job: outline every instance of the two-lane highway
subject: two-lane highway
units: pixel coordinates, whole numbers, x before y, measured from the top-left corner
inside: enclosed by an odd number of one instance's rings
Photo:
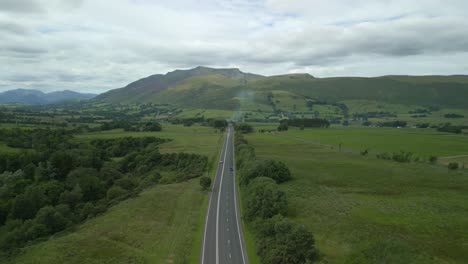
[[[237,264],[248,264],[241,227],[235,177],[234,148],[233,144],[234,134],[234,129],[230,125],[226,132],[218,166],[209,199],[208,209],[207,210],[200,259],[200,264],[226,264],[230,263]]]

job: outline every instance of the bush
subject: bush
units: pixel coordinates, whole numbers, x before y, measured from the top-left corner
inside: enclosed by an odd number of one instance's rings
[[[208,190],[211,186],[211,182],[212,182],[211,178],[205,176],[200,178],[200,186],[201,186],[203,190]]]
[[[284,192],[280,191],[278,186],[272,179],[264,177],[259,177],[252,181],[247,187],[245,198],[245,208],[244,215],[247,220],[250,221],[256,218],[262,218],[260,219],[270,218],[278,214],[286,215],[287,211],[287,201]]]
[[[429,162],[432,164],[436,164],[438,160],[438,157],[436,156],[430,156],[429,158]]]
[[[411,152],[400,151],[399,153],[393,153],[392,158],[392,160],[399,162],[411,162],[413,155]]]
[[[124,189],[128,191],[131,190],[135,187],[135,183],[129,177],[126,177],[119,179],[115,182],[115,186],[122,187],[120,188]]]
[[[152,186],[158,183],[161,178],[161,174],[158,172],[152,172],[144,177],[140,182],[140,187],[144,188]]]
[[[107,199],[109,200],[113,200],[117,198],[121,197],[127,193],[127,191],[122,188],[118,186],[112,186],[107,192]]]
[[[457,163],[449,163],[448,165],[448,169],[451,170],[458,170],[459,168],[459,164]]]

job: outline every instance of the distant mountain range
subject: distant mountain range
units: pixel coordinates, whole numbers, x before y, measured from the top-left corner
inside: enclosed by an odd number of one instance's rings
[[[41,91],[32,89],[13,89],[15,90],[10,90],[0,93],[0,103],[13,103],[36,104],[51,104],[65,101],[89,99],[94,98],[97,94],[84,93],[80,93],[68,90],[45,93]]]
[[[150,76],[131,83],[123,88],[112,90],[99,95],[93,100],[111,103],[165,103],[186,107],[236,110],[234,109],[272,111],[288,107],[292,109],[305,105],[310,100],[332,102],[343,102],[351,100],[362,100],[420,106],[435,106],[461,108],[468,108],[468,76],[464,75],[442,76],[385,76],[372,78],[354,77],[316,78],[308,74],[289,74],[269,77],[243,72],[238,69],[216,69],[204,67],[199,67],[189,70],[177,70],[164,75],[160,74]]]

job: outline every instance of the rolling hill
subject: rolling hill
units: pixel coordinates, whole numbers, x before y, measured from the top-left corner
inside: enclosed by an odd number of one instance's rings
[[[69,100],[85,99],[89,99],[94,97],[97,95],[93,94],[80,93],[68,90],[51,92],[49,93],[43,93],[42,91],[30,89],[14,89],[16,90],[11,90],[0,93],[0,103],[13,103],[36,104],[47,104],[56,103]]]
[[[330,102],[337,102],[349,100],[367,100],[395,104],[402,104],[426,106],[437,106],[449,108],[468,108],[468,104],[464,98],[468,98],[468,76],[459,75],[451,76],[387,76],[371,78],[352,77],[316,78],[308,74],[291,74],[267,77],[249,73],[244,73],[238,69],[216,69],[204,67],[198,67],[190,70],[177,70],[163,75],[159,74],[150,76],[132,83],[123,88],[112,90],[98,96],[95,100],[111,103],[165,103],[188,107],[235,110],[241,108],[246,110],[271,109],[274,103],[289,102],[291,104],[303,106],[307,100],[318,100]],[[276,98],[279,93],[281,99]]]

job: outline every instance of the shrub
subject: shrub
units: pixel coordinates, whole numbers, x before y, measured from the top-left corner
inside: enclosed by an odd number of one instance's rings
[[[391,160],[392,159],[392,155],[391,157],[390,154],[386,152],[378,154],[375,156],[379,159],[387,160]]]
[[[393,153],[392,158],[392,160],[399,162],[411,162],[413,155],[411,152],[400,151],[399,153]]]
[[[451,170],[458,170],[459,168],[459,164],[457,163],[449,163],[448,165],[448,169]]]
[[[429,162],[432,164],[436,164],[438,160],[438,157],[436,156],[430,156],[429,158]]]
[[[211,182],[212,182],[211,178],[205,176],[200,178],[200,186],[201,186],[203,190],[208,190],[211,186]]]
[[[122,196],[126,194],[128,192],[122,188],[118,186],[112,186],[107,192],[107,199],[109,200],[113,200]]]

